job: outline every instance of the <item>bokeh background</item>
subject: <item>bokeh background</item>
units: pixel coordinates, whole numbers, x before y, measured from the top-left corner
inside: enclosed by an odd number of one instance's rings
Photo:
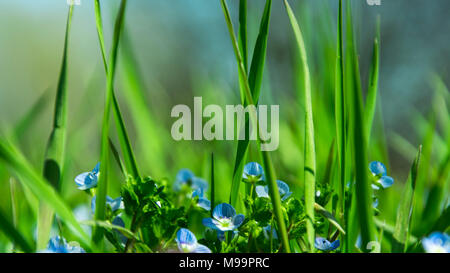
[[[218,178],[224,182],[219,198],[227,201],[236,147],[234,142],[174,142],[170,136],[170,129],[174,119],[170,117],[171,108],[177,104],[193,105],[193,96],[203,96],[204,104],[238,104],[240,100],[237,79],[237,67],[219,1],[207,0],[130,0],[126,14],[126,25],[121,45],[116,90],[140,167],[148,175],[171,182],[179,169],[187,167],[200,176],[207,177],[211,151],[218,157]],[[395,193],[381,207],[397,204],[399,190],[406,178],[417,147],[424,139],[424,121],[432,109],[437,76],[449,86],[450,22],[448,15],[450,0],[423,1],[419,0],[382,0],[381,6],[369,6],[362,0],[354,2],[363,86],[367,86],[367,79],[371,58],[377,15],[381,20],[381,61],[378,120],[375,130],[382,131],[387,145],[387,151],[372,151],[371,160],[386,159],[390,174],[396,179]],[[61,63],[65,25],[68,8],[65,0],[0,0],[0,125],[3,132],[13,129],[37,103],[39,110],[34,117],[32,126],[26,129],[20,137],[21,150],[38,170],[42,164],[46,144],[51,128],[55,91]],[[92,169],[99,159],[101,123],[104,103],[105,79],[95,26],[93,1],[81,0],[81,5],[75,8],[69,50],[69,76],[68,83],[69,105],[69,128],[64,175],[63,195],[73,207],[89,203],[87,196],[76,190],[72,179],[79,173]],[[301,108],[298,101],[297,65],[292,32],[281,0],[273,2],[265,75],[260,103],[279,103],[281,114],[280,148],[274,155],[277,174],[301,193],[301,171],[299,167],[302,161],[301,140],[294,137],[301,126]],[[332,59],[336,38],[336,20],[337,0],[292,0],[292,4],[304,32],[314,80],[314,104],[318,106],[322,94],[333,92],[334,63],[325,61]],[[249,0],[249,21],[250,57],[265,1]],[[113,20],[120,1],[104,0],[102,4],[107,47],[112,36]],[[319,156],[325,159],[331,144],[334,128],[323,126],[316,135]],[[237,19],[237,0],[229,0],[233,18]],[[120,182],[111,188],[110,196],[118,196]],[[7,212],[9,199],[1,197],[0,206]],[[315,125],[320,127],[330,121],[317,120]],[[1,183],[2,192],[8,192],[7,183]],[[123,180],[117,169],[116,181]],[[319,170],[327,162],[318,162]],[[131,98],[129,91],[140,95]],[[330,108],[330,120],[334,110]],[[396,214],[387,216],[393,220]]]

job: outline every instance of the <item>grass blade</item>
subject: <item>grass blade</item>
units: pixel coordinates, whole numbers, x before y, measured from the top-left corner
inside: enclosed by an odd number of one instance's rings
[[[338,33],[336,65],[335,92],[335,107],[336,129],[337,148],[339,169],[338,168],[339,182],[339,197],[338,214],[340,219],[344,220],[345,200],[345,187],[346,181],[345,177],[346,159],[345,150],[346,152],[346,145],[345,102],[344,77],[344,62],[343,58],[344,54],[343,49],[343,11],[342,0],[339,1],[338,22]]]
[[[66,137],[67,109],[67,60],[69,36],[71,26],[73,11],[73,5],[70,5],[67,19],[63,55],[57,90],[54,114],[53,128],[47,145],[43,170],[43,174],[46,180],[58,191],[61,185],[60,179],[62,171]],[[50,230],[52,225],[54,213],[53,213],[52,209],[45,204],[41,204],[39,209],[38,224],[38,236],[37,245],[38,249],[44,249],[49,239]]]
[[[315,234],[313,222],[314,218],[315,190],[316,160],[315,150],[313,117],[311,97],[311,89],[310,74],[304,40],[300,28],[291,8],[287,0],[283,0],[285,5],[290,22],[294,32],[299,52],[302,62],[304,86],[305,119],[305,147],[304,151],[305,163],[304,168],[305,200],[306,214],[309,220],[307,222],[307,237],[311,253],[314,251],[314,246]]]
[[[214,163],[214,153],[212,153],[211,156],[211,169],[210,173],[211,177],[210,179],[211,183],[211,191],[210,195],[211,201],[211,217],[214,217],[212,216],[213,210],[214,207],[215,209],[215,180]]]
[[[0,158],[23,179],[19,179],[19,181],[24,184],[24,187],[28,187],[39,199],[44,201],[49,207],[57,213],[59,217],[79,239],[81,244],[90,249],[90,244],[87,236],[79,224],[69,208],[56,191],[42,176],[38,174],[19,151],[12,145],[4,139],[0,139]]]
[[[8,219],[3,213],[4,212],[0,211],[0,231],[10,238],[12,242],[16,245],[23,251],[29,253],[35,252],[32,246],[21,234],[15,227],[13,223],[11,223]]]
[[[112,94],[113,108],[113,113],[116,125],[118,137],[124,160],[127,173],[136,179],[139,178],[139,173],[137,165],[135,158],[128,135],[121,113],[117,99],[113,90]],[[101,11],[99,0],[95,0],[95,13],[97,30],[103,61],[106,74],[108,75],[108,67],[106,57],[106,53],[104,44],[104,40]]]
[[[96,202],[95,221],[101,221],[105,220],[105,215],[106,197],[108,186],[109,141],[110,115],[111,103],[113,99],[114,78],[115,74],[118,48],[124,17],[127,0],[122,0],[120,6],[118,14],[116,19],[113,38],[107,81],[105,105],[102,127],[101,148],[101,162],[100,173],[101,173],[98,184],[98,188]],[[96,226],[93,231],[92,238],[95,244],[100,244],[103,238],[103,229]]]
[[[290,252],[290,247],[285,224],[284,217],[282,212],[281,201],[279,194],[274,167],[271,161],[270,154],[266,151],[261,151],[263,159],[263,162],[266,178],[268,180],[269,190],[278,226],[278,229],[281,235],[281,240],[284,251],[288,253]],[[221,0],[221,3],[234,51],[239,70],[238,69],[240,75],[244,81],[245,92],[246,99],[249,105],[255,105],[251,93],[248,79],[244,69],[242,57],[239,51],[239,48],[237,40],[235,36],[230,14],[225,0]],[[254,112],[250,110],[250,119],[256,123],[258,123]],[[267,8],[267,1],[266,6]]]
[[[367,164],[368,160],[366,129],[364,125],[364,117],[362,101],[361,81],[359,71],[359,64],[353,32],[353,26],[351,10],[351,2],[347,0],[347,41],[349,60],[349,69],[352,89],[350,105],[350,115],[352,124],[353,162],[355,173],[356,186],[355,190],[356,198],[356,204],[360,229],[361,231],[362,245],[365,246],[375,238],[375,230],[371,197],[372,196],[368,174]],[[363,246],[365,252],[366,250]]]
[[[367,129],[366,135],[368,138],[368,144],[370,142],[371,131],[375,113],[378,88],[379,70],[380,62],[379,57],[380,59],[380,19],[378,16],[377,23],[377,35],[374,41],[373,50],[372,60],[372,64],[370,70],[370,74],[368,91],[366,100],[365,109],[365,121]]]
[[[410,230],[410,223],[411,217],[414,207],[414,194],[417,177],[422,149],[421,145],[411,168],[410,173],[408,180],[405,185],[405,187],[397,214],[397,218],[394,232],[393,236],[394,240],[392,248],[392,252],[402,252],[406,251]]]
[[[246,90],[246,83],[240,71],[239,74],[240,80],[244,97],[241,101],[244,101],[244,106],[250,104],[248,99],[245,99],[247,95],[245,91],[250,91],[253,102],[258,103],[265,63],[270,16],[271,10],[272,0],[267,0],[262,18],[261,20],[259,34],[255,46],[249,75],[247,78],[247,70],[244,62],[244,58],[242,58],[242,64],[238,64],[238,70],[242,69],[246,79],[248,80],[249,90]],[[230,197],[230,204],[235,207],[239,193],[239,189],[246,157],[249,144],[249,139],[239,140],[233,174],[233,178]],[[249,120],[246,119],[245,124],[245,128],[249,128]]]

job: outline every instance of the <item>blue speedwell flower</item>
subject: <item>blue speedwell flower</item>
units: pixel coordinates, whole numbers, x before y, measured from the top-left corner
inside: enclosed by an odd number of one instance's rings
[[[423,239],[422,240],[422,244],[424,248],[427,253],[450,253],[450,236],[446,234],[439,232],[433,232],[430,236]]]
[[[266,225],[268,226],[263,227],[263,233],[264,237],[268,240],[270,240],[271,232],[272,234],[272,239],[278,239],[278,237],[276,231],[271,225]]]
[[[331,243],[326,239],[321,237],[317,237],[315,240],[315,247],[319,250],[326,251],[326,252],[334,250],[340,246],[340,242],[341,241],[337,240]]]
[[[211,202],[206,198],[203,187],[194,191],[192,195],[192,198],[198,197],[198,201],[197,206],[198,206],[208,211],[212,210],[211,209]]]
[[[85,190],[93,188],[97,186],[99,176],[100,164],[101,163],[97,163],[94,169],[90,172],[85,172],[76,176],[75,181],[76,184],[79,190]]]
[[[177,236],[176,241],[178,245],[179,250],[186,253],[211,253],[211,250],[207,247],[203,245],[198,243],[196,238],[194,234],[190,231],[188,229],[182,228],[177,232]]]
[[[380,187],[387,188],[393,185],[394,181],[393,177],[387,176],[387,170],[384,164],[380,162],[376,161],[374,161],[369,164],[369,168],[371,172],[375,179],[376,179],[375,184],[372,184],[372,188],[376,190],[378,190]]]
[[[244,182],[249,183],[255,183],[264,181],[264,173],[263,169],[261,165],[255,162],[250,162],[250,163],[245,164],[242,178]]]
[[[223,203],[216,206],[213,211],[213,218],[204,218],[202,222],[205,226],[216,230],[225,231],[230,231],[235,229],[239,227],[243,223],[245,216],[241,214],[237,214],[234,208],[230,205],[226,203]]]
[[[108,196],[106,198],[106,204],[110,207],[113,212],[119,209],[124,209],[124,204],[122,200],[122,197],[117,197],[119,198],[114,199]],[[93,212],[95,212],[96,198],[96,196],[95,195],[92,199],[91,204],[91,208]]]
[[[290,197],[292,193],[290,190],[289,186],[284,182],[280,180],[276,180],[281,200],[282,201],[283,201]],[[258,197],[263,198],[269,198],[269,190],[268,186],[256,186],[255,190]]]
[[[174,185],[174,190],[176,191],[180,191],[184,185],[187,185],[191,187],[193,191],[200,189],[202,189],[206,191],[208,187],[208,183],[204,180],[194,175],[193,172],[188,169],[182,169],[178,172]]]
[[[125,224],[122,218],[118,216],[117,216],[113,219],[112,224],[118,226],[125,228]],[[123,235],[120,231],[116,230],[115,231],[115,232],[118,236],[121,242],[125,245],[127,242],[127,237]]]
[[[51,238],[48,244],[46,249],[41,252],[48,253],[85,253],[85,250],[79,246],[69,244],[65,239],[58,236]]]

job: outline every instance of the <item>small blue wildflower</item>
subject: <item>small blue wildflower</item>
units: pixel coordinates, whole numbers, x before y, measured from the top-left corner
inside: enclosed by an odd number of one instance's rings
[[[205,226],[216,230],[225,231],[230,231],[236,229],[244,222],[245,216],[241,214],[237,214],[234,208],[230,205],[226,203],[223,203],[216,206],[213,211],[213,218],[204,218],[202,222]]]
[[[319,250],[326,251],[326,252],[334,250],[340,246],[340,242],[341,241],[337,240],[331,243],[326,239],[321,237],[317,237],[315,240],[315,247]]]
[[[196,238],[194,234],[190,231],[188,229],[182,228],[177,232],[177,236],[176,240],[179,250],[185,253],[211,253],[211,250],[207,247],[203,245],[198,243]]]
[[[250,163],[245,164],[242,178],[244,182],[249,183],[253,183],[260,182],[264,181],[264,173],[263,169],[261,165],[255,162],[250,162]]]
[[[282,201],[284,201],[291,196],[292,192],[290,192],[289,186],[284,182],[280,180],[277,180],[277,184],[281,200]],[[263,198],[269,198],[269,190],[268,186],[256,186],[255,190],[258,197]]]
[[[270,240],[270,233],[272,233],[272,239],[278,239],[278,237],[276,231],[271,225],[266,225],[268,226],[263,227],[263,233],[264,237],[268,240]]]
[[[120,209],[124,209],[124,204],[122,200],[122,197],[117,197],[119,198],[114,199],[108,196],[106,198],[106,204],[110,207],[112,212],[113,212]],[[91,208],[94,213],[95,211],[96,197],[95,195],[92,199],[91,204]]]
[[[178,172],[174,185],[174,190],[176,191],[180,191],[184,185],[188,185],[189,186],[194,190],[202,189],[207,190],[208,186],[208,183],[204,180],[194,175],[193,172],[188,169],[182,169]]]
[[[118,226],[125,228],[125,224],[122,218],[118,216],[117,216],[113,219],[112,224]],[[118,235],[120,240],[123,243],[121,244],[126,244],[127,240],[128,240],[126,236],[123,235],[120,231],[116,230],[115,231],[117,235]]]
[[[393,177],[387,176],[387,170],[384,164],[380,162],[376,161],[374,161],[369,164],[369,168],[372,174],[375,178],[377,183],[373,184],[372,183],[372,188],[378,191],[380,184],[383,188],[387,188],[392,186],[394,182],[394,181]]]
[[[438,232],[433,232],[431,235],[423,239],[422,240],[422,244],[424,248],[427,253],[450,253],[450,236],[444,233]]]
[[[211,203],[205,196],[203,187],[199,189],[193,191],[192,198],[198,197],[198,201],[197,206],[198,206],[208,211],[212,210],[211,209]]]
[[[379,203],[379,201],[377,197],[373,202],[372,204],[373,208],[377,209],[376,208],[378,207]]]
[[[79,246],[72,245],[68,243],[65,239],[60,237],[61,236],[55,236],[57,237],[53,237],[50,239],[46,249],[41,252],[46,253],[85,253],[85,250]]]
[[[79,190],[85,190],[93,188],[97,186],[99,175],[100,167],[100,163],[97,163],[94,169],[90,172],[85,172],[76,176],[75,181],[76,184]]]

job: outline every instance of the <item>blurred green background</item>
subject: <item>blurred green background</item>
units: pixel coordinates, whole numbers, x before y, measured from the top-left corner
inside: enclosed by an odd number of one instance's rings
[[[203,104],[240,104],[236,64],[219,1],[205,0],[130,0],[126,13],[126,24],[120,51],[116,90],[140,167],[145,174],[172,182],[179,168],[190,168],[199,176],[208,177],[210,155],[213,151],[217,159],[217,178],[220,184],[219,199],[228,200],[236,147],[236,142],[174,141],[169,134],[174,119],[170,117],[172,106],[179,104],[193,105],[193,96],[203,96]],[[364,91],[367,81],[377,14],[381,19],[381,63],[378,113],[371,147],[370,160],[383,160],[396,182],[394,187],[382,194],[380,207],[397,207],[399,197],[417,148],[425,140],[430,118],[436,117],[436,133],[428,162],[441,162],[448,152],[445,147],[447,120],[432,111],[438,102],[435,91],[450,83],[449,63],[450,1],[384,0],[380,6],[368,6],[365,1],[354,1],[358,45]],[[61,62],[65,25],[68,7],[65,0],[0,0],[0,124],[2,132],[13,130],[39,101],[40,110],[33,114],[33,122],[19,137],[20,149],[39,171],[42,167],[46,143],[51,129],[55,91]],[[69,105],[68,134],[62,194],[72,207],[89,203],[88,196],[76,189],[73,179],[77,174],[92,169],[99,160],[101,123],[104,103],[105,79],[95,26],[93,1],[81,0],[81,5],[75,8],[69,48],[69,76],[68,83]],[[273,155],[278,177],[292,186],[297,193],[301,193],[302,139],[297,138],[302,127],[301,104],[298,98],[298,63],[290,26],[281,1],[274,0],[261,104],[280,104],[280,147]],[[323,177],[323,171],[335,131],[333,105],[337,1],[329,0],[292,1],[305,36],[313,80],[313,103],[318,111],[315,117],[319,180]],[[102,1],[107,49],[112,37],[113,18],[120,1]],[[264,1],[249,1],[250,46],[254,44]],[[4,211],[10,211],[8,174],[2,171],[0,187],[2,195],[0,206]],[[19,215],[20,220],[33,224],[29,215],[36,213],[32,205],[20,202],[25,212]],[[117,197],[122,176],[116,167],[116,177],[109,195]],[[229,1],[233,19],[237,19],[237,0]],[[430,165],[424,175],[423,180],[433,175],[437,165]],[[389,221],[395,221],[395,209],[384,217]],[[252,153],[250,159],[258,159]]]

